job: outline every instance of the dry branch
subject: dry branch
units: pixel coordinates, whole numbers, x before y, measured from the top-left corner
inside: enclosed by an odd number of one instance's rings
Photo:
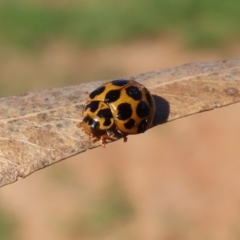
[[[24,94],[0,99],[0,186],[4,186],[17,180],[18,177],[25,177],[34,172],[51,164],[82,152],[90,148],[100,146],[100,144],[90,142],[85,134],[75,126],[81,119],[80,113],[86,97],[88,93],[104,82],[95,82],[93,83],[83,84],[62,88]],[[154,96],[157,108],[154,125],[170,121],[193,114],[235,103],[240,101],[240,58],[236,58],[224,61],[205,63],[194,63],[181,66],[175,68],[159,70],[128,77],[125,79],[133,79],[140,82],[148,88]]]

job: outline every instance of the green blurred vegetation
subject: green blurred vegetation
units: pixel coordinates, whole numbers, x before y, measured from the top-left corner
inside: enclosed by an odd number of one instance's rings
[[[134,210],[130,203],[127,199],[125,194],[118,183],[115,182],[109,186],[101,199],[99,199],[94,203],[91,204],[91,209],[85,214],[78,214],[70,221],[70,225],[68,231],[71,236],[78,237],[83,237],[98,236],[106,234],[110,230],[115,229],[120,227],[118,226],[125,226],[133,219],[134,215]]]
[[[0,2],[0,42],[10,44],[19,47],[24,47],[28,49],[41,47],[45,42],[56,38],[65,40],[85,46],[98,46],[104,44],[115,43],[129,40],[137,38],[150,38],[167,34],[182,39],[187,45],[195,47],[212,46],[220,45],[226,41],[237,42],[240,37],[240,16],[239,12],[240,6],[240,1],[232,0],[225,1],[221,0],[158,0],[118,1],[105,0],[97,1],[90,0],[77,2],[73,0],[64,5],[44,4],[38,1],[33,2],[21,0],[5,0]]]
[[[17,225],[16,220],[12,218],[9,213],[6,213],[1,207],[0,210],[0,239],[13,240],[17,239],[15,230]]]

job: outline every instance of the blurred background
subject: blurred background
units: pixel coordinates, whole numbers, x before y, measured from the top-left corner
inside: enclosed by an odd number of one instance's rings
[[[225,108],[199,114],[154,128],[139,136],[130,136],[127,143],[119,141],[102,148],[94,149],[51,166],[13,184],[0,188],[0,239],[15,240],[44,240],[107,239],[170,240],[207,239],[211,240],[240,239],[240,141],[239,126],[240,118],[239,103]],[[140,0],[136,1],[86,0],[14,0],[1,0],[0,5],[0,97],[27,92],[72,85],[84,82],[119,78],[161,68],[172,67],[190,62],[222,60],[240,55],[240,2],[233,0]]]

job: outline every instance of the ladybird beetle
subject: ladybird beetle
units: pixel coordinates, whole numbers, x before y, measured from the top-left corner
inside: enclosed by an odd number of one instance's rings
[[[155,112],[155,103],[151,94],[143,85],[133,80],[118,79],[120,80],[114,80],[99,87],[89,94],[89,95],[83,109],[83,120],[77,126],[83,129],[84,132],[89,135],[89,139],[93,139],[93,142],[100,140],[104,147],[108,140],[113,141],[122,137],[126,143],[128,134],[137,134],[145,132],[150,127],[151,127]]]

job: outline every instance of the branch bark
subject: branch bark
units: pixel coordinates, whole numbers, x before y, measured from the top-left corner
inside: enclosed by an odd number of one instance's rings
[[[17,180],[18,177],[25,177],[38,170],[57,162],[92,148],[100,146],[100,142],[92,143],[88,138],[76,125],[81,119],[81,110],[87,96],[91,91],[106,81],[102,81],[61,88],[23,94],[16,96],[12,96],[0,99],[0,186],[4,186]],[[145,85],[151,92],[154,96],[156,104],[156,113],[153,126],[197,113],[235,103],[240,101],[240,58],[230,59],[231,60],[203,63],[193,63],[184,65],[174,68],[158,70],[128,77],[125,79],[133,79]]]

